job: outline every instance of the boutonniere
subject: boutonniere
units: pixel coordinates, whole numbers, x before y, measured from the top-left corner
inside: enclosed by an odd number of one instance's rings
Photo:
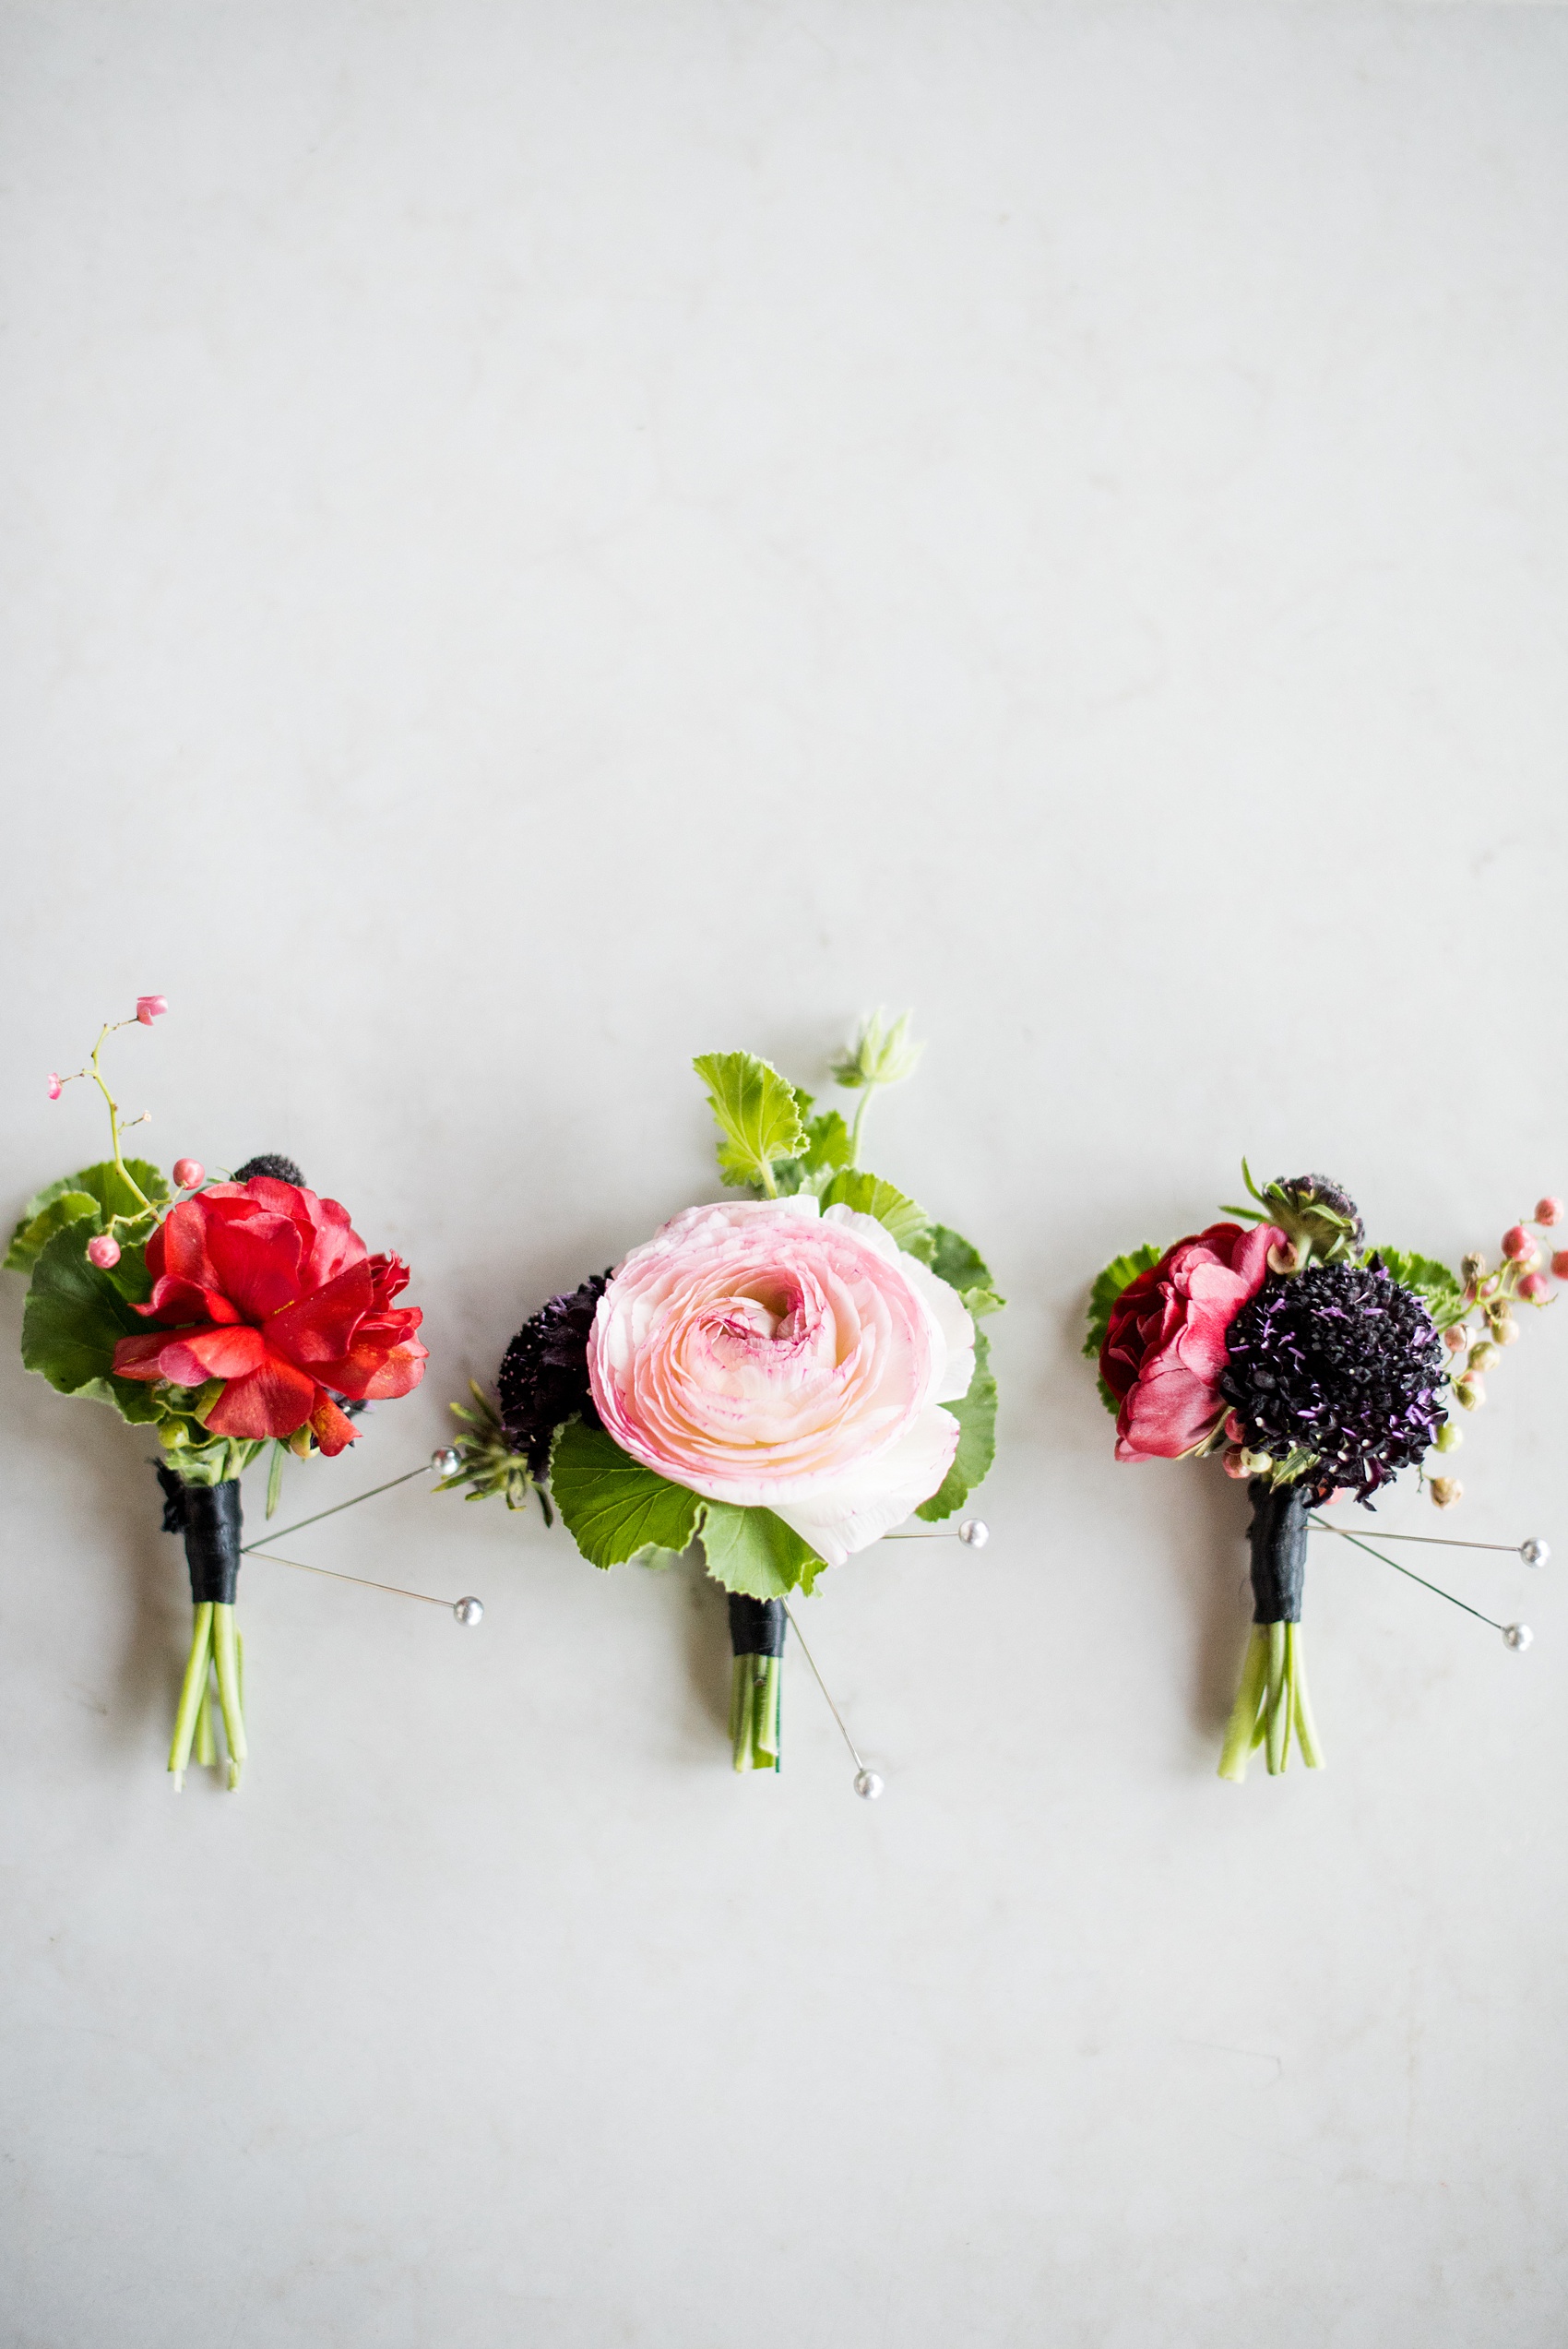
[[[1455,1271],[1433,1258],[1391,1247],[1369,1248],[1356,1205],[1338,1185],[1317,1174],[1256,1186],[1242,1162],[1250,1203],[1221,1209],[1222,1220],[1162,1249],[1149,1245],[1112,1261],[1094,1282],[1085,1353],[1098,1362],[1101,1397],[1116,1418],[1118,1460],[1219,1458],[1228,1475],[1249,1483],[1253,1625],[1218,1773],[1240,1782],[1252,1752],[1263,1747],[1270,1774],[1284,1770],[1293,1737],[1308,1768],[1324,1759],[1307,1688],[1301,1625],[1309,1531],[1333,1532],[1366,1549],[1361,1534],[1316,1514],[1336,1500],[1366,1503],[1404,1469],[1417,1470],[1440,1509],[1454,1508],[1464,1487],[1439,1466],[1463,1440],[1455,1408],[1471,1413],[1485,1402],[1485,1377],[1520,1333],[1515,1308],[1543,1308],[1554,1294],[1540,1240],[1523,1220],[1504,1234],[1499,1264],[1468,1254]],[[1515,1552],[1532,1566],[1545,1562],[1545,1543],[1456,1544]],[[1516,1652],[1530,1644],[1527,1628],[1482,1616]],[[1546,1231],[1562,1220],[1562,1202],[1543,1198],[1532,1223]],[[1558,1254],[1551,1270],[1568,1278],[1568,1253]],[[1444,1536],[1380,1536],[1443,1544]]]
[[[694,1062],[718,1125],[720,1182],[734,1195],[684,1209],[605,1271],[533,1313],[505,1351],[493,1403],[477,1388],[445,1483],[522,1506],[532,1492],[594,1567],[666,1564],[694,1545],[728,1594],[732,1651],[731,1740],[735,1769],[778,1769],[780,1756],[780,1672],[792,1597],[913,1518],[935,1526],[956,1516],[992,1461],[996,1391],[980,1320],[1002,1305],[979,1251],[891,1183],[860,1164],[866,1110],[876,1091],[909,1076],[918,1055],[904,1019],[893,1023],[869,1020],[832,1075],[857,1102],[849,1120],[748,1053],[706,1054]],[[882,1788],[851,1744],[862,1795]],[[971,1519],[959,1531],[973,1546],[984,1541],[984,1528]]]
[[[49,1079],[52,1099],[78,1079],[97,1086],[111,1119],[112,1156],[54,1181],[28,1202],[4,1261],[29,1280],[22,1330],[22,1361],[61,1392],[107,1404],[157,1439],[166,1531],[183,1533],[195,1616],[168,1765],[179,1786],[190,1760],[218,1761],[214,1711],[221,1717],[229,1786],[237,1787],[246,1753],[243,1699],[244,1652],[234,1616],[242,1550],[241,1473],[270,1449],[267,1515],[275,1508],[285,1458],[335,1457],[355,1439],[354,1415],[370,1401],[408,1394],[423,1373],[420,1309],[396,1304],[410,1277],[398,1256],[370,1253],[342,1204],[314,1192],[289,1159],[258,1156],[216,1180],[193,1158],[175,1161],[172,1183],[153,1163],[125,1153],[125,1134],[149,1115],[124,1121],[101,1066],[106,1041],[124,1027],[148,1026],[168,1008],[162,996],[140,996],[134,1019],[106,1024],[82,1069]]]

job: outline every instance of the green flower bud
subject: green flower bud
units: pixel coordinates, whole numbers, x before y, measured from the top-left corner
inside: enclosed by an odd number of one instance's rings
[[[1443,1453],[1448,1453],[1459,1448],[1464,1439],[1463,1431],[1454,1420],[1446,1420],[1434,1437],[1434,1449]]]
[[[885,1086],[900,1082],[912,1074],[924,1047],[909,1037],[909,1013],[888,1024],[885,1011],[880,1010],[863,1021],[853,1043],[847,1050],[844,1058],[833,1066],[832,1074],[836,1083],[845,1090]]]
[[[1493,1365],[1501,1357],[1501,1348],[1491,1341],[1482,1341],[1471,1348],[1468,1359],[1471,1371],[1485,1371]]]

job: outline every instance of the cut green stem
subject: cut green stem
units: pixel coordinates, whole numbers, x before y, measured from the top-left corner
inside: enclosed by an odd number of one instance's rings
[[[1307,1691],[1301,1628],[1296,1622],[1253,1626],[1237,1695],[1228,1723],[1218,1774],[1236,1783],[1243,1781],[1251,1753],[1264,1747],[1269,1774],[1280,1774],[1287,1767],[1292,1735],[1308,1769],[1325,1766]]]
[[[231,1790],[237,1788],[247,1750],[243,1718],[239,1676],[239,1662],[232,1604],[215,1604],[212,1609],[212,1648],[229,1757],[229,1783]]]
[[[773,1656],[743,1655],[733,1659],[731,1686],[731,1723],[733,1766],[737,1772],[750,1769],[778,1771],[780,1766],[781,1690],[781,1659]]]
[[[201,1702],[207,1683],[208,1666],[213,1651],[213,1604],[206,1602],[194,1609],[193,1637],[179,1699],[168,1764],[169,1771],[175,1775],[177,1788],[183,1784],[184,1773],[188,1765]]]

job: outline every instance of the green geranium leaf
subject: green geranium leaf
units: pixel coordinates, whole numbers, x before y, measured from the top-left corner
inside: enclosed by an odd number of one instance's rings
[[[872,1215],[886,1228],[899,1246],[923,1257],[932,1228],[932,1220],[922,1209],[892,1185],[863,1170],[842,1167],[820,1193],[823,1209],[837,1204]]]
[[[739,1053],[700,1055],[692,1065],[709,1089],[708,1099],[722,1134],[717,1154],[723,1182],[733,1186],[754,1186],[767,1192],[776,1191],[775,1162],[801,1157],[808,1145],[795,1091],[775,1069],[753,1055]]]
[[[937,1276],[956,1291],[972,1318],[979,1318],[1002,1309],[1006,1301],[995,1291],[989,1268],[972,1245],[948,1227],[936,1224],[930,1233],[931,1248],[924,1259]]]
[[[671,1483],[627,1456],[603,1430],[573,1419],[559,1429],[552,1453],[549,1478],[552,1498],[584,1557],[601,1568],[633,1560],[639,1551],[654,1548],[681,1552],[688,1546],[697,1529],[704,1504],[696,1494]]]
[[[953,1462],[939,1490],[914,1512],[922,1520],[936,1520],[951,1516],[988,1473],[994,1456],[994,1436],[998,1389],[990,1366],[990,1344],[983,1331],[976,1330],[975,1368],[967,1394],[961,1401],[943,1405],[960,1424],[959,1444]]]
[[[706,1501],[701,1539],[709,1575],[728,1590],[760,1599],[781,1597],[798,1586],[809,1593],[825,1563],[807,1543],[770,1510]]]
[[[851,1144],[849,1127],[839,1111],[832,1110],[812,1117],[807,1127],[808,1146],[802,1162],[807,1174],[815,1174],[825,1169],[837,1170],[846,1168],[849,1163]]]
[[[43,1202],[31,1201],[14,1233],[4,1259],[4,1269],[30,1274],[45,1243],[72,1222],[90,1219],[94,1232],[101,1227],[101,1216],[98,1200],[89,1193],[70,1187],[71,1177],[40,1196]]]
[[[1410,1252],[1384,1248],[1375,1251],[1392,1278],[1421,1298],[1440,1331],[1460,1321],[1468,1309],[1464,1295],[1464,1284],[1458,1275],[1440,1261]]]
[[[1086,1358],[1098,1359],[1107,1333],[1113,1306],[1134,1279],[1158,1263],[1165,1251],[1153,1244],[1147,1244],[1112,1260],[1095,1279],[1089,1305],[1087,1333],[1081,1351]]]
[[[43,1376],[59,1391],[68,1394],[89,1392],[94,1399],[113,1401],[125,1417],[143,1422],[160,1415],[156,1406],[148,1409],[149,1389],[144,1382],[115,1379],[112,1374],[113,1354],[118,1339],[146,1329],[107,1275],[88,1262],[79,1225],[72,1224],[55,1234],[43,1246],[36,1263],[24,1311],[21,1351],[24,1366]]]
[[[149,1163],[131,1157],[124,1162],[128,1183],[112,1160],[80,1171],[70,1180],[74,1188],[90,1194],[99,1203],[106,1223],[114,1215],[136,1219],[147,1211],[131,1185],[138,1186],[147,1201],[157,1206],[172,1197],[162,1172]]]

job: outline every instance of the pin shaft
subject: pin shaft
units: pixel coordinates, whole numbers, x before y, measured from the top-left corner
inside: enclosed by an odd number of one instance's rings
[[[418,1476],[431,1473],[427,1465],[423,1465],[347,1500],[272,1533],[264,1534],[255,1542],[242,1545],[241,1555],[247,1555],[259,1550],[261,1543],[275,1538],[287,1538],[294,1532],[395,1487]],[[389,1588],[393,1586],[375,1585],[372,1587]],[[327,1571],[315,1568],[306,1570]]]
[[[379,1581],[288,1559],[253,1544],[248,1546],[245,1554],[330,1579],[336,1579],[443,1607],[451,1612],[455,1603]]]
[[[1509,1627],[1489,1616],[1450,1592],[1395,1561],[1388,1559],[1359,1537],[1340,1528],[1325,1529],[1343,1532],[1342,1536],[1371,1556],[1402,1574],[1500,1632],[1506,1632]]]
[[[802,1650],[842,1735],[859,1771],[863,1773],[866,1767],[819,1670],[786,1598],[783,1602],[784,1610],[800,1643]]]

